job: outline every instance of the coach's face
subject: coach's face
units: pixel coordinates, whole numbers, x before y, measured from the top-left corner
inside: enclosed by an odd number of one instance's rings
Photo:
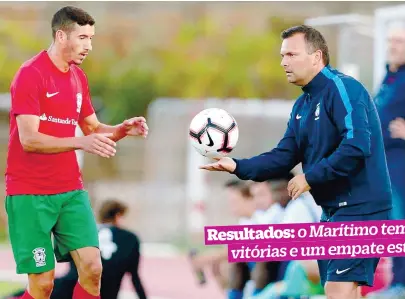
[[[310,80],[316,66],[316,55],[319,55],[319,53],[310,53],[308,46],[302,33],[297,33],[292,36],[287,38],[283,40],[280,53],[282,58],[281,65],[285,70],[288,82],[299,86],[303,86],[307,84]]]
[[[399,28],[398,29],[394,29],[389,32],[388,37],[388,63],[393,66],[397,67],[403,65],[405,65],[405,29]]]
[[[73,30],[69,32],[61,42],[65,60],[72,64],[80,65],[84,60],[92,49],[92,39],[95,33],[95,27],[90,25],[79,26],[78,24],[74,24]]]

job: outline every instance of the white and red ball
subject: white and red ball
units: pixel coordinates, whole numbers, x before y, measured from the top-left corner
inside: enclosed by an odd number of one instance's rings
[[[211,158],[227,156],[234,148],[238,141],[239,133],[238,126],[234,118],[225,110],[217,108],[211,108],[202,111],[196,115],[190,123],[189,132],[190,141],[194,148],[203,156]]]

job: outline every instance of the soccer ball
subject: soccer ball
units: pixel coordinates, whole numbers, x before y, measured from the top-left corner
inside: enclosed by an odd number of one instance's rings
[[[202,111],[196,115],[190,123],[189,132],[190,141],[193,147],[202,155],[209,158],[218,158],[226,156],[231,152],[236,145],[239,137],[239,132],[237,124],[234,118],[229,113],[222,109],[216,108],[211,108]]]

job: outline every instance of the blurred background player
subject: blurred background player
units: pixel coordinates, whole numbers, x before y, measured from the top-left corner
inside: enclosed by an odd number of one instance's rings
[[[224,290],[239,288],[243,290],[243,287],[234,287],[243,283],[239,281],[246,281],[245,277],[248,277],[250,271],[243,265],[228,264],[228,252],[226,247],[215,250],[211,250],[205,253],[193,256],[191,261],[195,271],[202,271],[203,269],[210,268],[219,286]],[[252,218],[256,210],[256,205],[251,195],[248,183],[237,179],[226,181],[225,186],[225,195],[227,199],[229,209],[231,214],[238,219],[238,224],[243,225],[253,224]],[[243,270],[235,270],[235,268],[239,268]],[[237,271],[238,275],[234,275]],[[232,296],[232,294],[227,295]]]
[[[389,27],[388,34],[388,41],[386,74],[375,98],[376,105],[379,113],[383,135],[388,168],[390,176],[393,196],[393,206],[392,213],[393,219],[400,220],[405,219],[405,185],[404,181],[405,167],[405,92],[405,24],[402,22],[396,22]],[[369,294],[369,297],[384,298],[400,297],[405,299],[405,257],[392,257],[392,266],[393,278],[389,288],[382,291]]]
[[[320,279],[318,266],[316,260],[307,260],[303,261],[290,261],[282,262],[278,273],[278,277],[276,281],[265,286],[261,291],[256,293],[251,299],[260,299],[275,298],[279,296],[283,296],[290,298],[300,298],[300,296],[308,296],[324,294]],[[317,205],[312,197],[309,193],[304,193],[295,200],[291,200],[287,189],[288,183],[294,176],[291,172],[288,175],[278,180],[273,180],[268,186],[272,191],[274,201],[279,202],[284,209],[280,223],[314,223],[319,222],[322,212],[321,207]],[[255,183],[252,186],[256,185],[264,183]]]
[[[102,202],[98,215],[99,225],[99,239],[103,269],[101,281],[101,286],[100,299],[117,299],[118,295],[124,275],[128,273],[131,277],[132,284],[137,294],[139,299],[148,299],[139,274],[139,267],[141,258],[140,247],[140,241],[137,235],[125,229],[123,222],[129,208],[122,202],[115,199],[109,199]],[[78,278],[77,268],[74,263],[70,261],[68,273],[56,279],[53,291],[50,298],[53,299],[71,299],[73,295],[73,291]],[[19,298],[23,295],[24,289],[7,297],[8,299]]]
[[[228,298],[232,299],[241,298],[245,295],[251,293],[259,293],[269,282],[274,282],[280,279],[280,262],[248,263],[236,263],[228,264],[227,260],[228,256],[227,249],[225,248],[217,251],[195,256],[192,260],[195,269],[201,269],[211,265],[214,275],[222,288],[226,289]],[[284,203],[282,206],[284,196],[282,201],[274,200],[280,198],[277,194],[273,194],[270,181],[262,183],[257,183],[251,184],[237,179],[228,181],[225,186],[230,210],[232,214],[239,218],[238,223],[242,225],[255,224],[274,224],[279,223],[282,219]],[[227,264],[226,274],[220,274],[218,269],[225,269],[219,264]]]

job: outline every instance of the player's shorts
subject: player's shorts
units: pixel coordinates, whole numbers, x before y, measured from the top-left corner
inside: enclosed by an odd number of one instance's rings
[[[327,281],[346,282],[357,282],[359,286],[373,286],[374,276],[380,258],[356,258],[352,259],[318,260],[318,264],[322,286],[324,286]],[[343,211],[344,207],[339,209],[324,209],[321,218],[321,222],[331,222],[354,221],[391,220],[391,209],[370,214],[358,215],[342,215],[339,210]]]
[[[98,234],[96,222],[87,191],[81,190],[77,190],[69,192],[53,195],[15,195],[6,197],[5,206],[8,217],[9,235],[16,264],[18,274],[27,273],[42,273],[54,269],[55,265],[55,257],[58,262],[64,262],[71,261],[70,251],[86,247],[99,247]],[[52,240],[51,233],[53,233],[53,243]]]

